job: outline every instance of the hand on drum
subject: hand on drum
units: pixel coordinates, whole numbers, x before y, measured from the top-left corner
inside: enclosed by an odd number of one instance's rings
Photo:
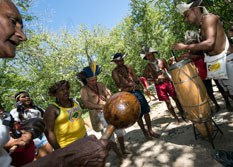
[[[187,52],[181,55],[181,56],[177,58],[177,61],[179,61],[189,58],[189,53]]]
[[[177,43],[173,45],[172,48],[172,49],[177,50],[185,50],[186,49],[188,45],[187,45],[183,43]]]

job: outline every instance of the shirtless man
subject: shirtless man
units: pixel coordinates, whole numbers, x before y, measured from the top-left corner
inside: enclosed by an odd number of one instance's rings
[[[139,89],[139,86],[140,82],[134,71],[132,67],[124,65],[124,60],[125,54],[117,53],[113,55],[113,61],[117,66],[112,72],[112,77],[119,91],[123,91],[132,93],[136,96],[140,103],[141,109],[141,113],[139,118],[137,122],[141,129],[145,137],[148,138],[153,137],[158,138],[160,134],[154,133],[152,129],[150,115],[149,116],[150,108],[144,96]],[[147,125],[148,131],[145,129],[142,118],[143,116]]]
[[[97,64],[94,72],[90,66],[84,68],[83,70],[84,74],[85,72],[87,84],[82,87],[80,91],[81,95],[81,98],[86,108],[87,108],[93,112],[97,112],[97,115],[102,124],[105,129],[108,125],[104,117],[103,113],[103,109],[108,98],[109,99],[111,95],[111,94],[110,90],[102,83],[97,81],[97,76],[99,73],[99,67]],[[124,139],[125,131],[122,129],[118,129],[114,131],[116,135],[119,143],[122,154],[122,155],[126,155],[128,153],[125,148]],[[121,160],[121,155],[114,141],[114,136],[113,134],[111,140],[113,141],[112,146],[113,149]]]
[[[226,56],[226,68],[228,75],[228,79],[220,79],[219,82],[227,95],[228,91],[231,97],[233,96],[233,74],[231,71],[233,67],[233,53],[233,46],[228,44],[230,43],[229,42],[225,33],[224,30],[222,23],[220,20],[219,16],[209,13],[207,11],[205,7],[201,6],[202,0],[191,0],[190,3],[186,4],[184,3],[177,5],[177,9],[180,13],[184,15],[185,19],[185,20],[188,24],[192,24],[197,26],[200,30],[201,36],[201,41],[198,43],[194,44],[190,44],[178,43],[174,45],[173,44],[173,49],[178,50],[202,51],[203,51],[210,57],[214,58],[213,57],[220,54],[225,54]],[[207,56],[205,56],[205,60],[206,58]]]
[[[165,60],[155,58],[155,54],[159,54],[158,53],[155,49],[144,47],[143,52],[142,51],[141,56],[144,60],[148,60],[149,62],[146,66],[144,72],[144,74],[148,81],[154,82],[159,101],[164,101],[169,111],[175,119],[177,125],[180,122],[176,114],[169,98],[170,95],[172,98],[175,102],[180,114],[185,121],[183,114],[184,112],[178,99],[175,92],[175,89],[168,75],[167,74],[167,68],[168,68],[166,63]]]

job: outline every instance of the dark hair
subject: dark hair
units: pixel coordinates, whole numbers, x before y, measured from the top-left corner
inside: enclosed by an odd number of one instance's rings
[[[83,71],[80,72],[76,74],[76,75],[79,80],[85,85],[87,84],[87,76],[85,72]]]
[[[67,89],[70,89],[70,83],[69,82],[65,80],[60,80],[62,81],[59,81],[55,83],[49,88],[48,92],[50,96],[54,96],[55,95],[57,90],[62,86],[65,85]]]
[[[21,91],[17,93],[16,92],[15,97],[16,101],[19,101],[19,95],[23,93],[25,93],[29,94],[29,93],[25,91]]]
[[[24,130],[30,132],[32,135],[33,139],[34,139],[42,135],[42,134],[45,130],[45,124],[42,119],[38,118],[31,118],[31,119],[23,121],[20,126],[20,130]]]

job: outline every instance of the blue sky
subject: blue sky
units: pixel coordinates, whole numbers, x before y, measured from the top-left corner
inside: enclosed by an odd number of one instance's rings
[[[84,24],[91,28],[94,25],[101,25],[107,28],[113,28],[117,24],[125,17],[130,13],[129,4],[131,0],[37,0],[33,5],[31,12],[35,15],[42,19],[42,25],[49,29],[53,31],[57,31],[62,28],[67,27],[65,28],[70,28],[75,27],[81,24]]]

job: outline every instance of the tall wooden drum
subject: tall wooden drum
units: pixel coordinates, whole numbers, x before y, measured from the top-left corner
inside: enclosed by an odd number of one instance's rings
[[[195,126],[203,137],[208,137],[208,135],[212,135],[213,131],[213,127],[211,117],[211,109],[208,100],[207,92],[205,87],[201,79],[198,75],[197,69],[190,59],[186,59],[181,61],[170,66],[169,71],[170,74],[177,94],[177,96],[184,110],[187,119],[191,120],[194,124]]]

